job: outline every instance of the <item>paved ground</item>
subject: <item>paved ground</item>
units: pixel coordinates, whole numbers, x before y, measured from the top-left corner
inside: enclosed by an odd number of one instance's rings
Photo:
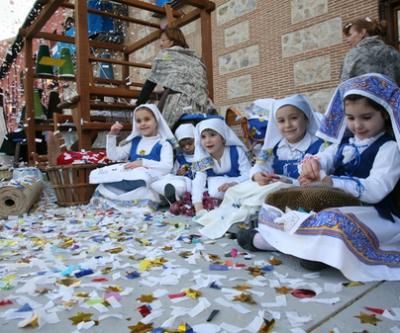
[[[201,238],[190,219],[176,217],[160,212],[145,216],[139,212],[125,216],[113,210],[97,210],[92,206],[59,208],[54,203],[54,196],[47,190],[36,211],[28,216],[1,221],[4,227],[0,234],[0,332],[20,332],[23,328],[40,332],[133,332],[163,332],[159,327],[178,332],[185,332],[180,323],[190,325],[195,332],[325,332],[347,333],[358,332],[400,332],[400,282],[380,282],[363,284],[347,281],[338,271],[331,269],[311,274],[299,266],[297,259],[277,253],[263,253],[249,254],[242,251],[233,240],[225,238],[215,241]],[[211,321],[206,321],[214,309],[219,311]],[[143,318],[139,309],[151,313]]]

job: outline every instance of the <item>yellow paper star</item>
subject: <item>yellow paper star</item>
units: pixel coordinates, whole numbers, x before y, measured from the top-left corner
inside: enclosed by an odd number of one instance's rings
[[[345,287],[354,287],[364,285],[364,283],[356,281],[351,281],[347,282],[344,282],[343,285]]]
[[[91,313],[78,312],[73,316],[68,318],[72,321],[73,326],[74,325],[76,325],[80,323],[81,322],[87,322],[93,320],[90,318],[94,315]]]
[[[112,271],[112,267],[105,267],[101,270],[102,274],[107,274],[111,272]]]
[[[249,284],[243,283],[245,284],[240,284],[233,287],[235,289],[241,291],[245,291],[251,289],[251,286],[247,285]]]
[[[251,275],[255,277],[260,276],[264,276],[265,272],[261,270],[261,268],[257,266],[252,266],[254,267],[249,267],[248,266],[247,271],[249,271]]]
[[[281,286],[283,287],[275,287],[275,289],[276,293],[285,295],[290,293],[294,290],[291,288],[289,288],[285,286]]]
[[[153,325],[152,323],[146,324],[141,323],[143,322],[138,322],[137,324],[132,326],[128,326],[128,329],[129,327],[131,333],[146,333],[151,332],[152,328],[153,330]]]
[[[121,247],[115,247],[117,248],[113,248],[105,251],[111,254],[117,254],[123,251],[123,248]]]
[[[263,324],[259,330],[258,333],[268,333],[272,332],[272,330],[275,324],[275,319],[273,319],[269,321],[265,319]]]
[[[57,280],[57,283],[66,286],[75,286],[73,287],[80,285],[80,280],[73,278],[65,278]]]
[[[170,251],[174,248],[171,246],[165,246],[161,249],[163,250],[166,251]]]
[[[279,259],[275,257],[272,257],[269,259],[269,263],[272,265],[277,266],[282,264],[282,260]]]
[[[363,312],[359,312],[361,313],[357,316],[354,317],[359,318],[361,323],[366,324],[370,324],[376,326],[379,321],[381,321],[380,319],[376,317],[376,314],[368,314]]]
[[[253,298],[252,295],[245,293],[241,293],[240,295],[234,296],[233,301],[237,301],[249,304],[256,304],[256,303]]]
[[[202,295],[203,294],[199,291],[194,289],[189,288],[184,290],[186,294],[187,297],[194,299],[196,299]]]
[[[137,300],[143,303],[151,303],[155,300],[158,298],[156,298],[151,294],[142,294],[141,296],[137,298]]]
[[[104,289],[108,292],[122,292],[123,290],[124,289],[120,286],[116,285],[111,285],[109,286],[108,286]]]

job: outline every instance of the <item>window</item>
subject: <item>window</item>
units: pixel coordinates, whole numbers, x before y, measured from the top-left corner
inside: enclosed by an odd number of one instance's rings
[[[387,30],[387,35],[385,39],[386,42],[400,50],[400,0],[381,0],[379,3],[380,19],[386,21],[388,25]]]

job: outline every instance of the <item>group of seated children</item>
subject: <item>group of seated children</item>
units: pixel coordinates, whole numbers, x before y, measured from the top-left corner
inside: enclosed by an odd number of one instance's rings
[[[135,109],[132,133],[124,141],[124,145],[117,146],[117,136],[122,128],[121,124],[114,124],[107,138],[107,156],[113,160],[126,160],[125,164],[113,165],[91,172],[91,182],[99,184],[98,193],[112,200],[139,200],[148,199],[157,202],[164,200],[172,204],[190,191],[196,215],[201,217],[207,214],[204,205],[203,194],[208,191],[210,197],[221,200],[231,192],[237,194],[236,202],[239,206],[246,193],[237,189],[248,189],[251,182],[255,188],[266,189],[264,199],[273,189],[272,185],[280,182],[303,186],[309,186],[315,184],[338,188],[352,195],[368,206],[359,208],[377,209],[383,230],[388,220],[398,222],[400,215],[396,208],[391,194],[400,178],[400,154],[398,145],[400,121],[400,91],[396,84],[380,74],[368,74],[345,81],[338,88],[322,121],[303,95],[295,95],[275,101],[269,119],[263,147],[254,166],[249,161],[247,148],[221,118],[204,119],[195,126],[188,124],[180,125],[174,134],[178,140],[178,146],[171,131],[156,106],[151,104],[141,105]],[[276,230],[266,224],[258,228],[244,231],[238,235],[239,244],[249,250],[278,250],[288,253],[288,244],[280,248],[281,242],[274,240]],[[331,262],[319,257],[290,253],[306,259],[320,261],[341,269],[343,263]],[[371,227],[368,232],[376,235],[375,228]],[[178,147],[174,164],[174,146]],[[323,140],[334,144],[327,147]]]

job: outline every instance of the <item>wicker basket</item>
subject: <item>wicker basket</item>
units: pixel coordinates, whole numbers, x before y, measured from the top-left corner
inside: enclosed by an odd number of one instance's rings
[[[6,168],[0,167],[0,181],[10,180],[8,179],[12,178],[12,170],[10,168]]]
[[[47,171],[49,179],[53,186],[57,197],[57,203],[61,206],[68,206],[86,204],[88,203],[97,185],[89,184],[89,174],[93,169],[97,168],[97,164],[78,164],[76,165],[58,166],[48,167],[46,171]]]

